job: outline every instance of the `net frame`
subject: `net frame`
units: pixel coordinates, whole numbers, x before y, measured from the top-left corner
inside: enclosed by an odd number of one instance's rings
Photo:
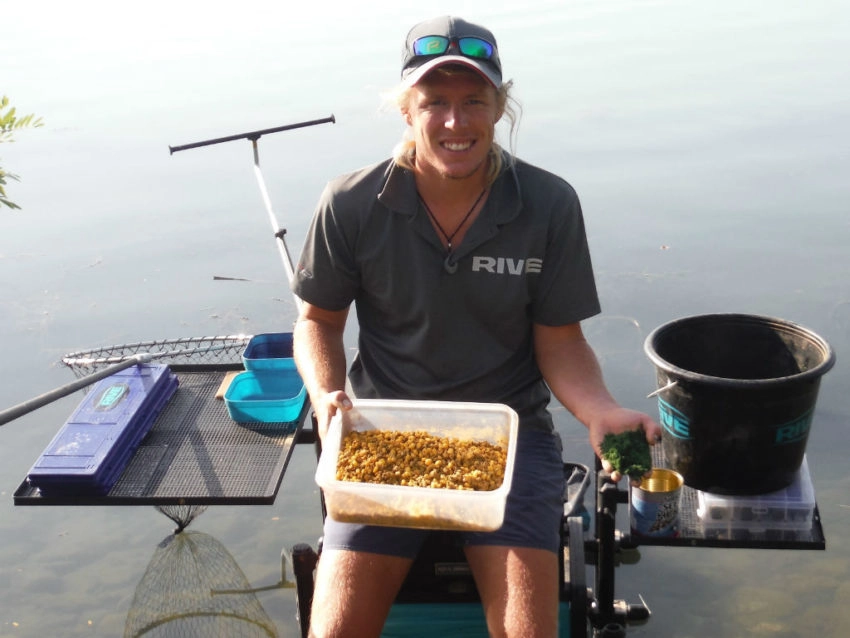
[[[69,353],[63,356],[61,360],[79,378],[86,376],[92,372],[143,354],[147,358],[171,365],[225,365],[241,363],[242,353],[253,335],[237,334],[231,335],[185,337],[151,340],[105,346]]]

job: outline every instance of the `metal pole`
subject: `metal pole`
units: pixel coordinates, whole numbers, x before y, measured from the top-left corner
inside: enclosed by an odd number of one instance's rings
[[[287,281],[291,285],[294,280],[294,270],[292,258],[285,240],[286,230],[281,228],[272,209],[271,202],[259,164],[258,141],[263,135],[326,123],[335,123],[335,118],[332,114],[328,117],[244,133],[217,138],[176,146],[168,146],[171,153],[242,139],[248,139],[252,142],[254,161],[254,170],[261,194],[275,237],[278,241],[278,248],[287,276]],[[300,310],[302,301],[293,293],[296,309]]]
[[[280,227],[273,210],[271,202],[259,164],[258,144],[256,139],[251,139],[254,158],[254,171],[265,207],[276,238],[278,238],[277,247],[287,275],[287,279],[290,284],[294,281],[294,271],[292,259],[287,246],[285,239],[286,230]],[[301,300],[297,296],[293,294],[293,298],[295,302],[296,307],[300,312],[301,304]]]
[[[147,362],[151,359],[150,355],[140,354],[110,366],[92,374],[28,400],[10,408],[0,411],[0,426],[9,422],[48,404],[120,371],[141,363]]]
[[[170,154],[181,151],[242,139],[248,139],[254,141],[258,139],[263,135],[268,134],[326,123],[335,123],[335,118],[332,113],[329,117],[285,125],[271,128],[206,140],[198,142],[175,146],[169,146]]]

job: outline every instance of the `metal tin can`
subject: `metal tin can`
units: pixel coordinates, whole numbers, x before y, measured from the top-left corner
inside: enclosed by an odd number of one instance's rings
[[[632,532],[642,536],[665,537],[675,536],[678,532],[679,512],[683,482],[683,477],[677,472],[664,468],[653,468],[650,475],[643,478],[639,486],[630,486],[630,521]]]

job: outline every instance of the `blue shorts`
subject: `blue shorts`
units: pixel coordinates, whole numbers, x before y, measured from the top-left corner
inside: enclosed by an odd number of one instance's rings
[[[526,431],[521,428],[519,433],[512,486],[507,499],[504,525],[495,532],[456,532],[466,545],[493,545],[537,548],[557,552],[560,547],[560,529],[565,485],[560,438],[557,433],[534,430]],[[426,530],[342,523],[327,517],[324,524],[323,549],[340,549],[415,558],[425,538],[430,532]]]

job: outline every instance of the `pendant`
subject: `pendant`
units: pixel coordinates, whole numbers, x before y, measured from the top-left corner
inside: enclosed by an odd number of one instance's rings
[[[452,256],[453,255],[449,254],[444,261],[444,267],[445,271],[449,274],[453,274],[457,272],[458,268],[458,263],[452,260]]]

